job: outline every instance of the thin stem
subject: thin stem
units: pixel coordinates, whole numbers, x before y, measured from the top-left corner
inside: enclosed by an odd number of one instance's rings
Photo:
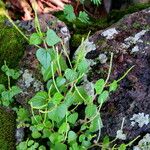
[[[31,103],[31,112],[34,119],[37,123],[38,123],[37,119],[36,119],[34,114],[32,102]]]
[[[127,76],[127,74],[136,66],[132,66],[132,67],[128,69],[122,77],[117,80],[117,82],[119,82]]]
[[[52,79],[55,87],[58,93],[60,93],[60,92],[56,84],[55,79],[53,67],[53,62],[51,62],[52,75]]]
[[[113,53],[111,53],[110,63],[109,68],[108,74],[106,79],[105,81],[104,88],[107,83],[110,77],[111,72],[112,68],[113,55]]]
[[[101,132],[101,130],[100,121],[98,120],[99,129],[98,136],[96,142],[97,144],[100,138]]]
[[[40,24],[38,18],[36,5],[36,1],[34,0],[33,1],[33,3],[31,4],[35,14],[35,25],[37,29],[37,33],[38,31],[40,35],[42,38],[42,34]]]
[[[25,34],[17,27],[19,26],[16,26],[16,25],[13,21],[9,16],[9,14],[8,16],[6,12],[5,11],[5,15],[12,24],[21,35],[29,42],[29,40]]]
[[[60,77],[61,76],[62,76],[60,63],[59,58],[60,60],[61,55],[59,56],[58,50],[57,46],[55,49],[53,45],[53,50],[56,50],[56,55],[57,53],[56,59],[57,57],[57,62],[59,70]]]
[[[63,48],[64,53],[66,56],[68,60],[70,67],[73,68],[71,61],[65,47],[62,41],[61,44]]]
[[[75,84],[74,85],[75,89],[79,95],[83,100],[85,103],[86,101],[86,100],[79,91]]]

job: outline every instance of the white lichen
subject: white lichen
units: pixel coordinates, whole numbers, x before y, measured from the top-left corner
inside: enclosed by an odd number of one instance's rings
[[[113,39],[115,34],[116,36],[119,32],[114,28],[109,28],[111,29],[106,30],[100,34],[105,37],[107,38],[105,39]]]
[[[31,87],[33,84],[33,86],[35,90],[35,91],[39,91],[43,89],[44,89],[42,82],[33,77],[32,72],[31,74],[27,68],[25,71],[24,69],[24,73],[22,75],[22,80],[24,84],[25,88],[25,89]]]
[[[85,57],[87,54],[88,53],[92,51],[95,51],[96,49],[96,45],[93,43],[95,42],[89,41],[88,37],[85,41],[83,41],[76,51],[75,54],[74,58],[75,57],[76,60],[79,56],[80,57],[86,58]],[[88,63],[89,61],[90,66],[92,66],[97,63],[92,59],[87,59]]]
[[[67,27],[62,27],[60,30],[60,32],[64,35],[68,35],[68,31]]]
[[[40,80],[35,80],[34,84],[33,85],[34,89],[35,87],[35,91],[39,91],[43,89],[44,89],[43,86],[42,82],[38,81]]]
[[[139,47],[137,45],[133,47],[131,51],[131,53],[138,52],[139,51]]]
[[[89,96],[94,97],[95,93],[94,88],[94,84],[92,82],[88,81],[87,76],[88,75],[84,75],[83,80],[84,81],[83,84],[84,89],[87,91],[88,95],[91,95]]]
[[[143,30],[133,36],[131,36],[125,39],[124,42],[123,46],[127,48],[128,48],[132,45],[137,43],[138,42],[144,42],[140,39],[147,31],[148,30]]]
[[[149,114],[139,113],[138,114],[134,114],[132,118],[129,120],[133,121],[131,122],[131,126],[135,126],[135,124],[139,124],[138,125],[140,128],[144,126],[144,125],[148,125],[150,121]]]
[[[30,87],[31,84],[34,80],[34,78],[33,78],[31,73],[28,72],[30,71],[26,69],[23,74],[22,77],[26,87],[28,87],[26,88]]]
[[[126,140],[126,134],[123,133],[123,130],[118,130],[117,133],[116,138],[122,140]]]
[[[150,150],[150,134],[149,133],[145,135],[142,140],[139,141],[138,145],[133,147],[133,150]]]
[[[106,55],[104,54],[100,54],[98,60],[99,58],[99,60],[101,64],[105,64],[106,63],[108,59]]]
[[[97,64],[95,60],[91,59],[87,59],[87,61],[89,64],[90,68],[95,65]]]

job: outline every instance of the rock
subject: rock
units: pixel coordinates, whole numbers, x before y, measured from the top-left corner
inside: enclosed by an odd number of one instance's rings
[[[22,74],[20,79],[17,81],[17,85],[24,91],[16,98],[18,102],[22,104],[23,106],[27,106],[27,101],[34,96],[36,92],[44,90],[44,82],[40,73],[39,65],[38,60],[37,60],[35,55],[37,48],[36,48],[33,46],[27,46],[25,52],[24,56],[20,62],[20,66]],[[63,41],[67,51],[69,54],[69,42],[70,36],[69,31],[66,25],[55,17],[49,14],[39,15],[39,20],[42,32],[46,32],[47,31],[47,27],[54,30],[57,34]],[[28,34],[31,34],[32,32],[36,32],[35,29],[34,25],[34,21],[33,20],[29,22],[31,23],[25,23],[25,21],[21,22],[18,22],[22,28],[23,27],[24,29],[28,29]],[[61,44],[57,44],[58,50],[61,51],[62,47],[61,48]],[[28,27],[29,24],[29,29]]]
[[[125,118],[123,132],[126,136],[126,139],[129,140],[134,138],[141,134],[150,132],[150,124],[149,119],[150,109],[150,45],[149,41],[150,37],[150,8],[126,16],[115,24],[107,29],[99,31],[90,37],[87,44],[91,43],[96,46],[95,48],[87,51],[86,58],[92,61],[91,68],[92,68],[88,75],[88,80],[94,82],[98,79],[102,78],[106,78],[109,66],[110,53],[113,52],[114,54],[112,71],[111,76],[109,81],[113,81],[115,79],[119,79],[131,66],[135,66],[128,74],[120,83],[118,90],[114,93],[111,94],[109,99],[103,106],[101,114],[104,126],[102,130],[102,137],[106,135],[112,137],[116,137],[117,131],[120,130],[123,118]],[[106,56],[105,63],[101,63],[99,57],[105,55]],[[140,115],[141,119],[136,120],[137,116],[136,114]],[[134,119],[134,125],[132,124]]]

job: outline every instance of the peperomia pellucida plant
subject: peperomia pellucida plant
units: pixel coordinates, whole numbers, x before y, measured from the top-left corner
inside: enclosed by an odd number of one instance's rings
[[[30,111],[20,107],[16,109],[17,117],[18,127],[26,127],[30,132],[24,141],[20,142],[16,147],[17,150],[44,150],[48,149],[53,150],[85,150],[97,146],[104,150],[124,150],[133,143],[136,139],[126,144],[116,144],[115,142],[117,138],[111,141],[108,136],[104,137],[103,141],[100,143],[101,130],[104,125],[103,125],[100,112],[103,105],[108,99],[111,92],[114,92],[117,88],[119,83],[128,73],[132,68],[129,69],[120,79],[109,82],[112,67],[113,57],[113,52],[110,56],[110,66],[106,80],[100,79],[93,84],[94,95],[89,95],[88,91],[83,87],[84,78],[91,66],[85,56],[86,53],[84,39],[82,42],[80,48],[72,61],[70,59],[64,44],[54,31],[48,28],[47,33],[42,33],[36,12],[35,13],[35,17],[36,31],[38,32],[32,34],[29,39],[24,35],[31,45],[35,45],[37,47],[36,56],[41,66],[41,73],[43,77],[44,83],[46,86],[45,90],[37,92],[34,97],[29,100],[28,102],[30,106]],[[1,105],[8,106],[13,102],[13,97],[22,91],[17,87],[10,87],[10,77],[17,79],[20,73],[7,67],[6,62],[2,68],[2,69],[6,74],[8,78],[8,91],[6,91],[4,86],[0,84]],[[60,53],[57,47],[57,43],[61,43],[62,48]],[[44,47],[40,47],[43,43]],[[24,34],[18,29],[20,33]]]

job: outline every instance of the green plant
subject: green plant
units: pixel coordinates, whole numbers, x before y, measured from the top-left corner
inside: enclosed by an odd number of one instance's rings
[[[29,100],[29,104],[31,107],[31,116],[29,119],[29,112],[23,108],[16,109],[17,115],[18,127],[28,127],[30,133],[25,141],[20,142],[17,146],[17,150],[35,150],[33,149],[43,150],[47,149],[55,150],[59,149],[64,150],[68,149],[73,150],[85,150],[95,146],[97,146],[104,150],[117,150],[125,150],[127,146],[130,146],[136,139],[127,144],[117,144],[113,143],[119,138],[117,137],[111,141],[110,141],[109,137],[105,137],[102,142],[100,142],[101,130],[103,126],[100,111],[104,103],[108,100],[110,93],[115,91],[118,86],[118,82],[123,79],[126,75],[132,68],[129,69],[121,78],[110,83],[109,82],[112,67],[113,57],[113,53],[111,53],[110,60],[110,65],[107,76],[106,80],[100,79],[92,84],[93,94],[94,95],[90,95],[83,85],[84,79],[83,79],[89,69],[90,65],[88,61],[85,57],[86,52],[85,51],[85,41],[83,40],[80,47],[75,56],[73,61],[70,60],[64,45],[62,41],[56,34],[52,29],[48,29],[45,35],[41,32],[37,17],[36,18],[36,27],[37,33],[33,33],[30,38],[30,44],[34,45],[39,48],[36,53],[36,57],[41,65],[41,72],[46,85],[46,90],[36,93],[34,97]],[[13,101],[13,96],[21,92],[21,91],[17,86],[13,92],[13,87],[10,87],[10,77],[16,79],[19,77],[19,73],[9,68],[6,64],[1,68],[6,74],[8,78],[8,91],[5,91],[5,88],[2,84],[0,90],[2,99],[1,103],[5,106],[9,106]],[[55,45],[60,42],[62,46],[62,51],[59,53]],[[118,132],[125,137],[123,133],[123,124]],[[44,48],[39,45],[44,43]],[[2,93],[6,92],[6,94],[2,94]]]
[[[85,11],[81,11],[79,12],[79,16],[77,17],[74,12],[74,9],[72,5],[65,5],[64,9],[63,12],[64,10],[64,15],[68,21],[74,23],[75,25],[75,21],[79,20],[80,21],[83,23],[89,23],[89,19],[88,15]]]
[[[27,140],[20,143],[17,147],[18,150],[22,149],[24,146],[27,149],[46,149],[47,146],[52,150],[60,149],[65,150],[68,148],[71,150],[82,150],[87,149],[94,146],[99,146],[104,149],[110,149],[112,145],[112,149],[125,150],[128,144],[115,145],[110,141],[108,137],[105,137],[102,144],[99,143],[101,133],[101,129],[103,126],[101,118],[100,111],[103,105],[107,100],[110,93],[115,91],[117,89],[118,83],[129,71],[129,69],[124,76],[119,79],[112,82],[113,83],[108,83],[111,71],[112,65],[113,53],[111,54],[110,65],[107,78],[106,80],[100,79],[93,84],[94,90],[94,95],[89,95],[82,84],[83,78],[89,69],[89,64],[85,56],[85,47],[84,40],[81,44],[80,50],[76,54],[75,58],[72,63],[63,44],[62,45],[62,51],[60,54],[54,46],[58,43],[63,41],[59,38],[53,30],[48,29],[47,33],[42,38],[36,34],[36,40],[33,38],[35,34],[31,35],[30,43],[37,44],[37,40],[45,43],[45,48],[39,48],[36,53],[37,58],[41,65],[41,71],[43,78],[46,83],[47,90],[38,92],[34,97],[29,100],[32,116],[30,120],[23,120],[28,123],[31,134]],[[42,140],[46,141],[46,144],[42,145]],[[69,64],[68,66],[65,59],[68,59]],[[79,113],[80,107],[81,107],[83,111]],[[48,48],[49,45],[53,48]],[[28,118],[23,115],[23,118]]]
[[[6,66],[6,61],[5,63],[2,67],[1,70],[7,75],[8,83],[8,89],[5,88],[5,85],[1,84],[0,85],[0,104],[4,106],[9,106],[14,100],[14,96],[20,93],[21,93],[21,89],[17,86],[12,86],[11,88],[10,83],[10,78],[15,79],[15,80],[19,78],[20,74],[19,72],[12,69],[9,69],[7,65]]]

